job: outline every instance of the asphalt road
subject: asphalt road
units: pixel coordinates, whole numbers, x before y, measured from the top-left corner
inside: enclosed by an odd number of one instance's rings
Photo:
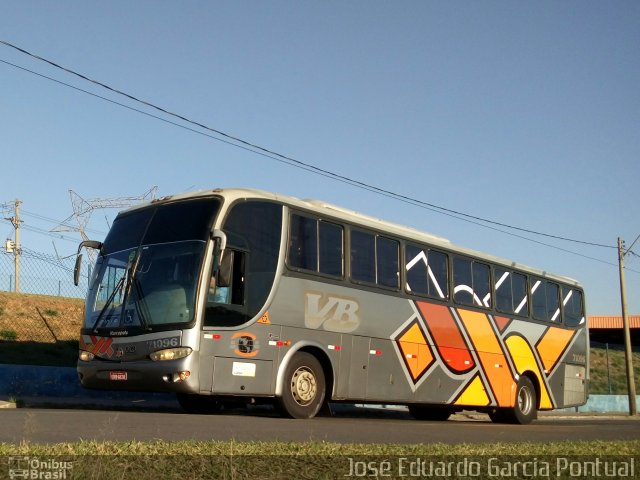
[[[436,442],[451,443],[484,443],[522,441],[546,442],[568,440],[640,440],[640,421],[624,417],[569,417],[545,416],[528,426],[492,424],[487,417],[480,415],[472,416],[456,415],[446,422],[430,422],[413,420],[408,415],[397,412],[340,413],[331,417],[321,417],[308,420],[293,420],[280,418],[266,408],[223,412],[216,415],[192,415],[174,412],[43,409],[0,409],[0,442],[59,443],[83,440],[140,441],[158,440],[175,441],[179,440],[294,441],[321,441],[345,443],[394,443],[411,444]]]

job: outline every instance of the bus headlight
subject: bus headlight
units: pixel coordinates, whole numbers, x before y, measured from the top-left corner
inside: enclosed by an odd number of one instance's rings
[[[188,347],[179,347],[177,348],[173,348],[160,350],[152,353],[150,355],[151,360],[156,361],[165,361],[178,359],[186,357],[192,353],[192,349]]]
[[[79,359],[82,361],[88,362],[94,359],[95,357],[95,355],[87,351],[81,350],[79,353]]]

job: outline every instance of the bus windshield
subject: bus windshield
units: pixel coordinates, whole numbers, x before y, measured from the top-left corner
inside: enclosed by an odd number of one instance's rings
[[[205,245],[204,241],[187,241],[183,242],[146,246],[136,249],[125,250],[104,257],[100,263],[92,292],[95,296],[92,300],[93,307],[86,317],[85,327],[94,329],[105,328],[122,328],[139,327],[151,330],[154,326],[181,323],[190,323],[193,319],[196,282]]]
[[[196,289],[210,228],[219,206],[219,200],[210,198],[166,204],[126,213],[116,218],[96,263],[88,297],[84,327],[96,333],[104,329],[120,329],[150,331],[177,324],[190,324],[194,319]]]

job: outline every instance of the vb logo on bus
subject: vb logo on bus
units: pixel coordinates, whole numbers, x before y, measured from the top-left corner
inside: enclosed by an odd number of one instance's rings
[[[328,331],[347,333],[356,330],[360,324],[360,319],[358,314],[359,306],[358,302],[352,298],[337,296],[311,292],[305,294],[306,299],[305,304],[305,326],[309,328],[316,329],[323,328]]]

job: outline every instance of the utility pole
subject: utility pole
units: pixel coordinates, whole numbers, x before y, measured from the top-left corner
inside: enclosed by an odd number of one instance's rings
[[[20,276],[21,270],[20,263],[21,251],[20,224],[19,209],[22,202],[16,198],[15,203],[14,216],[10,220],[14,226],[15,232],[14,266],[15,274],[15,293],[20,292]]]
[[[629,403],[629,415],[633,416],[637,415],[635,381],[633,368],[630,332],[630,327],[627,312],[626,293],[626,289],[624,269],[624,258],[625,254],[624,247],[624,243],[622,239],[618,237],[618,246],[619,268],[622,310],[624,334],[626,367]]]
[[[20,200],[16,199],[13,206],[14,208],[14,216],[5,218],[5,219],[10,221],[13,225],[15,230],[14,241],[12,242],[7,239],[6,248],[8,253],[14,253],[15,282],[14,289],[15,293],[20,291],[20,261],[21,251],[20,228],[21,223],[19,210],[21,202]],[[0,205],[3,208],[8,208],[9,204]]]

